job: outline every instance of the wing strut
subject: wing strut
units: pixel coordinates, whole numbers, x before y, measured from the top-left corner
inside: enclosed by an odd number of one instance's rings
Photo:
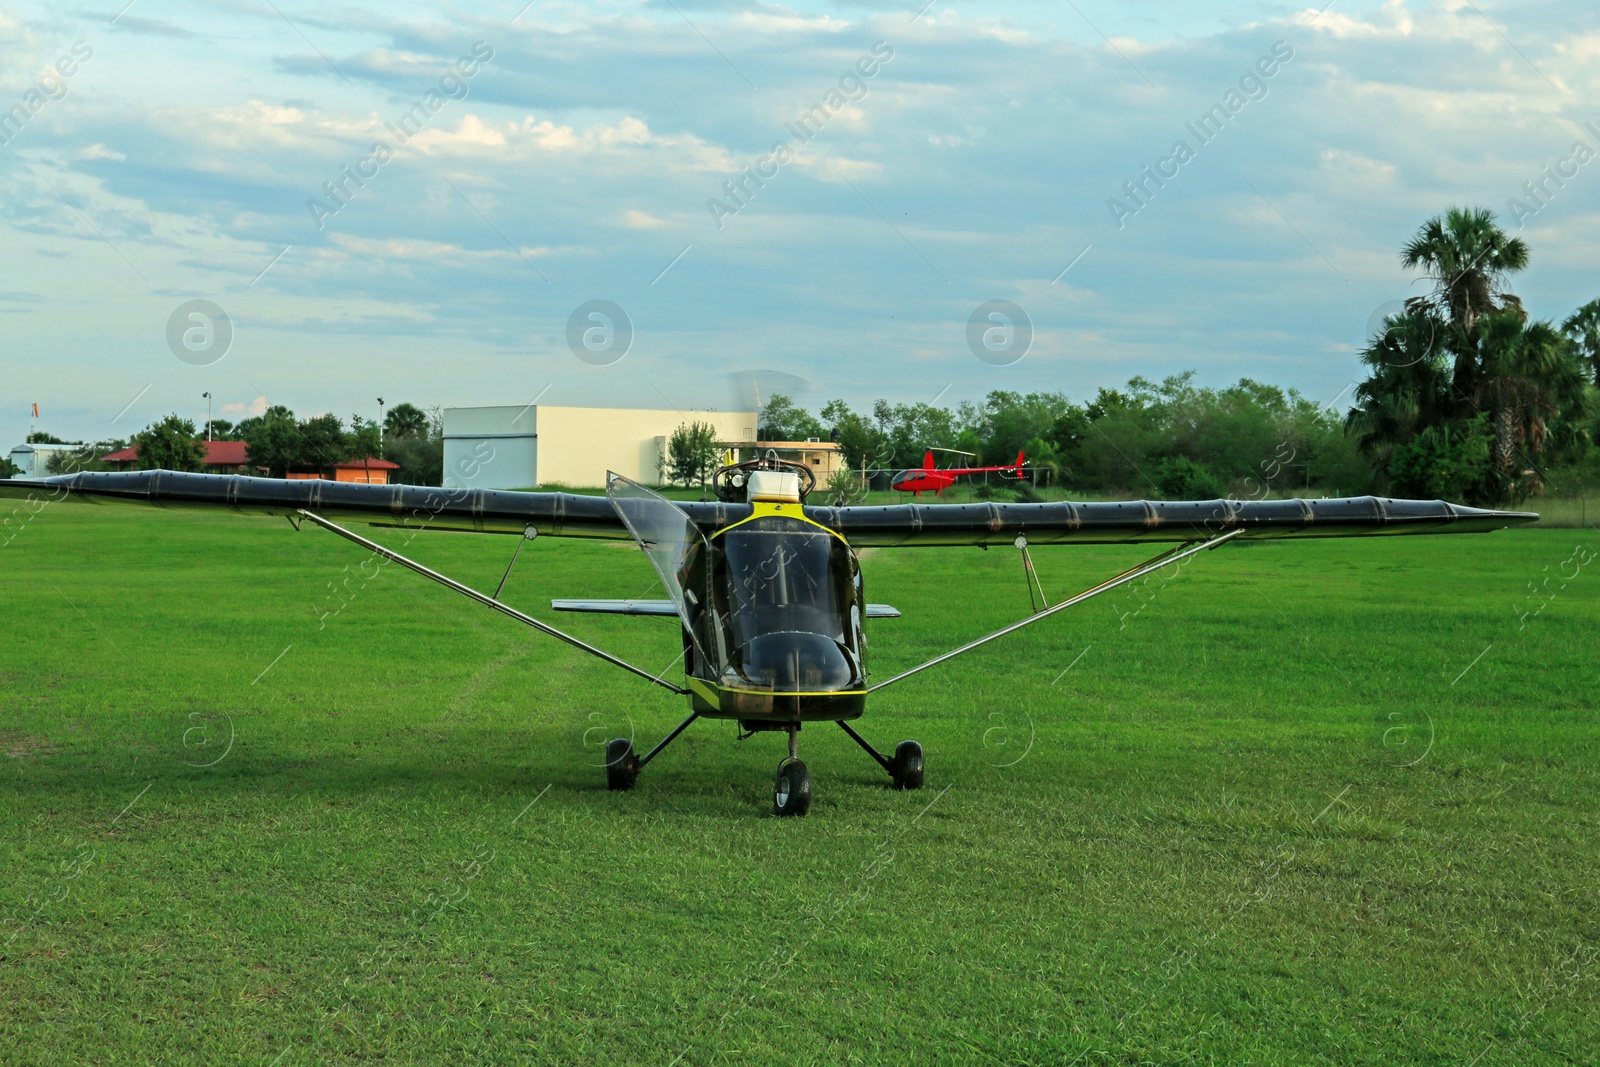
[[[531,524],[526,526],[522,536],[519,540],[515,550],[506,570],[499,583],[492,599],[498,601],[501,593],[514,567],[524,543],[533,540],[538,536],[537,529]]]
[[[1014,546],[1020,550],[1024,566],[1025,580],[1030,598],[1030,610],[1035,613],[1042,609],[1035,603],[1034,596],[1035,586],[1038,590],[1039,598],[1045,609],[1050,606],[1041,580],[1038,576],[1030,555],[1027,537],[1023,534],[1019,534],[1014,542]]]
[[[868,693],[875,692],[890,685],[1024,627],[1147,574],[1166,565],[1186,558],[1204,550],[1213,549],[1243,532],[1239,528],[1203,541],[1186,543],[1161,554],[1148,561],[1088,589],[1055,605],[1036,612],[1028,617],[869,687]]]
[[[350,531],[310,511],[300,509],[297,513],[303,518],[459,593],[531,627],[680,695],[688,694],[688,690],[676,686],[583,641],[519,611],[491,597],[435,571],[394,551]]]

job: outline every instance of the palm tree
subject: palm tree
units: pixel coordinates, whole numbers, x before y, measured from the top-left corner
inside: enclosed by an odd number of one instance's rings
[[[1581,419],[1586,402],[1586,377],[1569,340],[1548,321],[1528,322],[1520,307],[1483,317],[1484,398],[1494,431],[1493,474],[1502,497],[1515,499],[1540,488],[1536,457],[1544,451],[1551,422],[1560,418],[1571,422]]]
[[[1406,443],[1428,427],[1447,420],[1453,407],[1447,359],[1435,340],[1443,325],[1429,308],[1418,307],[1390,318],[1383,333],[1369,343],[1360,358],[1371,370],[1371,376],[1357,387],[1355,405],[1346,418],[1346,431],[1357,435],[1358,449],[1373,461],[1376,474],[1386,475],[1390,456],[1396,446]]]
[[[428,428],[429,422],[427,414],[413,404],[403,402],[393,406],[387,413],[384,422],[385,436],[389,438],[403,438],[422,434]]]
[[[1530,249],[1522,239],[1510,237],[1497,223],[1490,209],[1450,207],[1443,216],[1430,217],[1401,251],[1402,266],[1422,269],[1435,285],[1431,295],[1408,301],[1408,310],[1431,308],[1449,325],[1444,340],[1455,356],[1452,384],[1459,407],[1478,406],[1481,380],[1477,347],[1477,327],[1481,317],[1522,305],[1505,287],[1507,275],[1527,268]]]
[[[1036,437],[1029,440],[1024,447],[1027,466],[1033,469],[1035,483],[1040,472],[1045,473],[1045,486],[1054,486],[1060,483],[1068,472],[1067,467],[1052,443],[1041,437]]]
[[[1600,387],[1600,299],[1594,299],[1583,305],[1563,322],[1562,329],[1581,354],[1592,366],[1595,386]]]

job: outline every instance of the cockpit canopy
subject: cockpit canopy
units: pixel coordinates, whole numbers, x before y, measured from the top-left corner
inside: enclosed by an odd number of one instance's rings
[[[864,689],[862,619],[866,610],[858,562],[844,538],[802,516],[805,480],[782,463],[755,461],[719,470],[719,491],[749,488],[754,515],[707,535],[683,510],[650,489],[615,474],[608,481],[607,496],[652,564],[685,623],[686,667],[690,675],[729,689],[769,693],[817,694]],[[756,500],[772,493],[782,500]]]
[[[862,686],[861,639],[862,600],[859,567],[845,542],[827,530],[798,518],[767,514],[739,523],[690,548],[683,572],[695,648],[706,662],[696,664],[694,673],[727,687],[777,692],[830,692]]]

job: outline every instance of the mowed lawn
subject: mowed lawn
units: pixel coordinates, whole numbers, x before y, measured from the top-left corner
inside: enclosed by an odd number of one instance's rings
[[[1138,592],[1116,592],[879,694],[858,727],[881,748],[916,737],[927,749],[927,788],[900,794],[839,729],[811,727],[800,738],[817,793],[807,819],[770,816],[779,734],[737,742],[733,723],[698,722],[623,795],[605,791],[601,750],[612,735],[651,745],[687,713],[678,699],[392,566],[377,568],[347,541],[278,520],[53,504],[0,548],[0,677],[0,1063],[15,1064],[609,1063],[1570,1064],[1600,1059],[1600,562],[1594,529],[1224,546]],[[881,678],[1027,613],[1021,558],[1010,548],[874,550],[863,554],[869,596],[906,613],[870,628],[873,672]],[[541,539],[524,549],[505,599],[654,670],[672,663],[680,643],[671,620],[556,615],[550,598],[649,596],[653,576],[633,546]],[[490,592],[516,544],[513,538],[424,533],[407,551]],[[1152,554],[1138,546],[1034,550],[1051,601]]]

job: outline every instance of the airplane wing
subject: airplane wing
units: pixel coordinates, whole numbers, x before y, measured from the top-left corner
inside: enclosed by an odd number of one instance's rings
[[[907,503],[881,506],[805,507],[805,514],[860,547],[1011,544],[1022,535],[1030,545],[1177,542],[1206,539],[1235,530],[1247,539],[1487,532],[1536,521],[1537,513],[1473,508],[1445,502],[1364,497],[1330,499],[931,504]],[[154,471],[132,472],[85,472],[35,481],[0,480],[0,497],[22,501],[15,510],[37,511],[53,501],[150,505],[167,508],[221,508],[243,513],[295,516],[302,509],[330,519],[432,530],[519,534],[531,527],[543,535],[628,540],[633,536],[608,498],[575,494],[342,483],[318,479],[292,480]],[[750,504],[673,501],[702,530],[712,531],[750,516]]]
[[[23,501],[19,507],[35,511],[56,500],[108,505],[129,504],[181,509],[227,509],[235,512],[295,517],[302,509],[329,519],[430,530],[523,534],[530,526],[542,535],[629,540],[632,535],[607,497],[580,494],[348,483],[317,479],[280,479],[149,470],[130,472],[84,472],[34,481],[0,480],[0,497]],[[726,505],[691,502],[681,505],[696,521],[716,523]]]
[[[1182,542],[1210,539],[1234,531],[1247,539],[1487,532],[1538,520],[1537,513],[1480,509],[1444,502],[1366,497],[1328,499],[1172,501],[932,504],[911,503],[879,506],[806,507],[806,516],[843,535],[853,547],[879,547],[939,545],[1010,545],[1023,536],[1029,545]]]

